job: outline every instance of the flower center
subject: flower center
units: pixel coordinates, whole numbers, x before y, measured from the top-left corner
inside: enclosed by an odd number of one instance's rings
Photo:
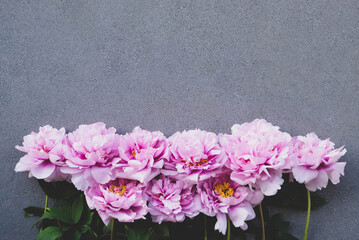
[[[210,160],[207,159],[202,159],[198,162],[193,162],[187,163],[187,166],[200,166],[204,164]]]
[[[136,152],[134,150],[131,154],[131,155],[134,159],[136,156]]]
[[[121,184],[122,185],[118,186],[112,185],[108,188],[110,192],[117,194],[120,194],[118,195],[123,196],[126,192],[127,194],[127,190],[126,186]]]
[[[233,188],[231,188],[229,183],[227,182],[222,183],[224,184],[219,184],[215,186],[215,191],[221,196],[225,198],[232,197],[234,193]]]

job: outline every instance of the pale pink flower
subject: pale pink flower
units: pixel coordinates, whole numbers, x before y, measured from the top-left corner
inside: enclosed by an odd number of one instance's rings
[[[184,221],[186,216],[192,218],[199,214],[201,207],[199,196],[196,192],[196,186],[191,184],[190,185],[182,181],[177,181],[168,177],[163,176],[159,179],[155,179],[151,181],[149,186],[147,190],[147,194],[149,198],[148,203],[148,211],[152,216],[152,220],[160,224],[163,221],[180,222]]]
[[[328,139],[324,140],[319,139],[315,133],[310,133],[305,136],[298,136],[292,144],[291,153],[289,157],[293,163],[292,172],[295,179],[300,183],[304,183],[309,191],[315,191],[326,187],[328,183],[329,178],[334,185],[340,182],[340,176],[344,174],[345,162],[338,162],[339,158],[343,156],[346,152],[343,146],[334,150],[334,143]]]
[[[118,136],[115,128],[106,128],[105,123],[100,122],[88,125],[80,125],[78,129],[73,132],[68,134],[68,139],[66,147],[64,149],[64,155],[67,160],[67,166],[62,168],[61,171],[65,173],[71,174],[71,180],[75,187],[83,191],[87,189],[87,187],[99,184],[104,184],[114,178],[111,171],[114,161],[117,161],[118,155]]]
[[[255,218],[255,213],[252,206],[259,204],[263,199],[263,194],[259,191],[251,191],[248,187],[242,186],[230,179],[229,174],[224,174],[216,178],[211,178],[200,183],[199,183],[197,192],[200,196],[202,207],[202,211],[205,215],[218,217],[215,225],[215,229],[220,231],[222,234],[226,234],[227,224],[226,217],[227,214],[235,227],[240,227],[245,231],[248,227],[245,221],[247,221]]]
[[[113,172],[116,177],[137,180],[146,183],[159,174],[163,165],[163,160],[166,150],[167,145],[165,136],[160,131],[152,132],[143,130],[139,127],[135,127],[132,133],[128,133],[119,137],[119,146],[118,148],[120,160],[113,166]]]
[[[280,131],[278,127],[274,126],[263,119],[257,119],[252,122],[239,125],[237,124],[232,127],[232,135],[220,135],[220,143],[224,148],[228,156],[227,167],[232,170],[231,179],[242,185],[248,185],[252,188],[260,189],[264,195],[269,196],[274,195],[280,189],[283,182],[282,175],[282,171],[286,163],[285,161],[288,155],[288,144],[291,140],[291,135]]]
[[[171,176],[176,179],[180,179],[194,184],[212,177],[214,177],[221,173],[226,159],[226,155],[218,142],[218,138],[216,134],[209,132],[198,130],[183,131],[182,133],[178,132],[171,136],[168,140],[168,150],[169,152],[168,157],[165,161],[162,173],[165,175]]]
[[[28,154],[21,158],[19,162],[16,164],[15,171],[18,172],[29,171],[29,177],[33,176],[38,179],[43,179],[48,182],[53,181],[62,181],[68,179],[68,175],[60,172],[59,169],[65,165],[63,154],[63,144],[66,138],[65,130],[63,127],[59,130],[48,125],[40,128],[38,133],[32,132],[31,134],[24,137],[23,146],[16,146],[17,149]]]
[[[87,203],[90,209],[96,209],[103,222],[107,225],[111,219],[116,219],[120,222],[132,222],[138,219],[145,219],[145,215],[147,214],[147,207],[146,203],[147,197],[144,191],[145,189],[145,185],[133,180],[117,179],[105,184],[101,184],[90,187],[85,191],[85,195]]]

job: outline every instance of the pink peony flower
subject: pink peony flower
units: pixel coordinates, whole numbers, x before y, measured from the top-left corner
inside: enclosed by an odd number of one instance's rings
[[[282,169],[286,164],[285,160],[288,155],[288,143],[292,140],[289,134],[279,131],[279,127],[274,126],[263,119],[257,119],[250,123],[245,123],[241,125],[236,124],[232,128],[232,135],[224,135],[220,136],[220,143],[224,148],[228,156],[227,167],[232,170],[231,179],[242,185],[248,185],[252,188],[260,189],[264,195],[269,196],[274,195],[280,189],[283,182],[282,175]]]
[[[299,136],[293,141],[290,158],[293,164],[292,171],[294,178],[300,183],[304,183],[309,191],[315,191],[326,187],[329,179],[330,179],[334,185],[340,182],[340,175],[344,175],[345,162],[338,162],[339,158],[343,156],[347,151],[342,147],[334,150],[334,144],[329,139],[323,140],[319,139],[315,133],[310,133],[305,136]]]
[[[101,184],[90,187],[85,191],[85,195],[87,203],[90,209],[96,209],[103,222],[107,225],[111,219],[115,218],[120,222],[132,222],[138,219],[146,219],[144,217],[147,213],[147,208],[146,203],[147,197],[145,193],[144,194],[145,185],[133,180],[117,179],[105,184]]]
[[[180,222],[184,221],[186,216],[192,218],[199,214],[201,206],[199,196],[196,192],[196,186],[187,184],[183,181],[177,181],[173,179],[166,177],[162,176],[159,180],[155,179],[151,181],[149,186],[147,192],[149,198],[148,209],[149,212],[152,216],[152,220],[160,224],[164,221],[176,222]]]
[[[165,175],[171,176],[176,179],[184,180],[194,184],[220,174],[227,158],[223,150],[219,144],[217,136],[213,133],[199,130],[191,130],[176,133],[168,139],[169,147],[169,155],[164,164],[164,168],[161,172]]]
[[[118,148],[120,160],[113,166],[113,172],[116,177],[137,180],[146,183],[159,174],[163,165],[163,158],[166,152],[167,145],[165,136],[160,131],[152,132],[143,130],[139,127],[137,127],[130,133],[119,137],[119,148]]]
[[[61,171],[65,173],[71,174],[71,180],[75,187],[83,191],[87,189],[87,187],[99,184],[104,184],[114,178],[111,171],[112,165],[117,159],[118,155],[118,136],[115,128],[111,128],[107,129],[104,123],[99,122],[88,125],[80,125],[76,131],[68,134],[68,140],[67,145],[64,149],[64,155],[67,159],[67,166],[62,168]]]
[[[33,176],[38,179],[43,179],[48,182],[53,181],[60,181],[67,180],[68,175],[60,172],[60,168],[65,165],[65,160],[63,156],[63,144],[66,138],[65,130],[63,127],[59,130],[48,125],[40,128],[38,133],[32,132],[31,134],[24,137],[23,146],[16,146],[17,149],[23,152],[28,153],[16,164],[15,171],[18,172],[29,171],[29,177]]]
[[[231,180],[228,173],[216,178],[211,178],[198,184],[198,193],[199,193],[202,205],[202,211],[205,215],[218,217],[215,225],[215,229],[220,231],[222,234],[226,234],[227,225],[226,216],[227,214],[235,227],[240,227],[245,231],[248,227],[245,221],[254,219],[255,213],[252,206],[260,203],[263,198],[263,194],[259,191],[252,191],[247,187],[242,186]]]

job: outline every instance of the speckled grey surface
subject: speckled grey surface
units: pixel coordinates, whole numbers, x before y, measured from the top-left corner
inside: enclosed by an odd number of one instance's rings
[[[309,239],[316,240],[358,239],[359,195],[358,179],[359,165],[358,119],[359,115],[359,2],[355,0],[321,1],[288,0],[270,1],[243,0],[239,1],[188,0],[184,1],[62,1],[58,0],[36,1],[0,0],[0,157],[1,161],[0,190],[1,208],[0,223],[1,239],[10,240],[34,239],[37,230],[29,231],[35,219],[24,219],[22,209],[29,205],[43,206],[44,197],[34,178],[29,180],[26,173],[15,174],[13,168],[22,154],[13,147],[22,142],[22,137],[42,125],[49,124],[72,131],[80,124],[101,121],[115,127],[122,133],[130,131],[137,125],[150,130],[161,130],[168,136],[178,130],[197,128],[217,132],[229,132],[232,125],[257,118],[265,118],[293,135],[314,131],[322,138],[330,137],[338,146],[346,145],[348,152],[342,160],[348,162],[345,175],[340,185],[330,186],[320,193],[331,200],[327,206],[312,213]],[[286,217],[293,222],[291,232],[301,239],[305,220],[305,213],[289,212]]]

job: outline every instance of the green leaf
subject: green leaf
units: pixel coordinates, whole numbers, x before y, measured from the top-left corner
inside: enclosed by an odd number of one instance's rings
[[[57,208],[51,208],[49,211],[49,212],[54,218],[59,220],[65,223],[72,224],[73,222],[72,218],[71,217],[70,211],[64,211],[63,209]]]
[[[60,227],[50,226],[41,231],[38,235],[36,239],[37,240],[54,240],[62,236],[62,234],[59,228]]]
[[[23,209],[25,213],[24,212],[24,217],[38,216],[38,217],[42,216],[42,215],[44,212],[44,208],[37,207],[31,206],[28,207]]]
[[[157,227],[156,231],[159,235],[160,237],[165,239],[169,238],[170,234],[169,232],[169,228],[167,223],[163,223],[157,226],[159,227]]]
[[[81,194],[73,203],[72,206],[72,210],[71,215],[72,213],[72,219],[74,223],[78,223],[79,219],[80,220],[83,210],[83,199]]]
[[[87,225],[83,225],[81,228],[81,233],[85,233],[91,228]]]
[[[63,232],[68,231],[71,229],[72,229],[73,225],[69,225],[65,224],[62,226],[62,230]]]
[[[316,195],[312,193],[311,194],[311,209],[314,210],[319,208],[323,206],[329,202],[330,201],[322,197]]]
[[[48,212],[47,212],[43,213],[43,214],[40,219],[40,220],[47,219],[55,219],[55,217]]]
[[[111,230],[110,226],[111,222],[110,223],[107,227],[107,225],[103,225],[103,233],[105,233],[105,234],[110,232]]]
[[[73,238],[71,239],[75,240],[79,240],[81,238],[81,234],[80,231],[76,230],[73,232]]]
[[[126,237],[127,235],[128,240],[148,240],[150,235],[151,229],[151,228],[146,229],[142,229],[136,228],[137,229],[132,228],[127,225],[125,225],[126,233]]]
[[[89,215],[86,221],[86,224],[89,225],[93,222],[92,221],[94,213],[92,212],[90,213],[89,214]]]
[[[49,214],[56,219],[68,224],[72,224],[74,223],[72,217],[72,208],[71,204],[67,201],[63,200],[59,200],[59,207],[57,208],[50,208],[49,210]]]
[[[81,234],[80,231],[79,231],[75,229],[71,230],[67,232],[63,235],[62,239],[67,240],[67,239],[70,240],[79,240],[81,238]]]
[[[290,224],[288,221],[284,221],[283,216],[284,215],[280,213],[273,215],[270,219],[269,225],[268,226],[266,230],[267,230],[269,235],[269,239],[284,240],[293,240],[298,239],[288,233],[289,228]]]
[[[73,197],[77,195],[82,193],[74,187],[73,184],[69,183],[65,181],[61,182],[46,182],[43,180],[38,180],[39,185],[47,196],[54,199],[68,199]]]

